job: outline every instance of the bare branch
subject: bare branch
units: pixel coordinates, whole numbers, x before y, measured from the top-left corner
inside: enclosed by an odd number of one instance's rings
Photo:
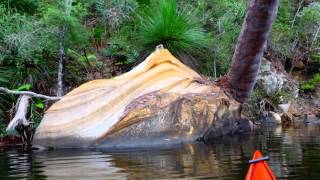
[[[316,41],[318,37],[318,35],[320,31],[320,24],[319,27],[318,27],[316,32],[312,41],[311,46],[313,46]]]
[[[0,91],[4,92],[8,94],[23,95],[27,95],[33,97],[40,98],[53,101],[56,101],[61,99],[61,97],[52,96],[48,96],[40,94],[35,93],[30,91],[20,91],[10,90],[6,88],[2,87],[0,87]]]
[[[297,17],[304,2],[304,0],[301,0],[300,2],[297,10],[292,21],[291,27],[292,29],[294,25]]]

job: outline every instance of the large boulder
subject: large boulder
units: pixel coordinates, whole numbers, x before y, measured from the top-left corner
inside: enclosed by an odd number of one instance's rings
[[[219,127],[226,129],[225,121],[231,126],[246,129],[243,125],[249,123],[239,123],[239,103],[225,94],[223,90],[201,76],[183,64],[166,49],[158,49],[143,62],[129,72],[111,79],[90,81],[73,90],[48,109],[35,133],[33,144],[48,147],[117,147],[140,146],[150,146],[160,144],[169,144],[194,141],[200,137],[210,138],[210,134],[217,135],[211,131],[220,131]],[[229,128],[233,132],[237,131],[233,128]]]

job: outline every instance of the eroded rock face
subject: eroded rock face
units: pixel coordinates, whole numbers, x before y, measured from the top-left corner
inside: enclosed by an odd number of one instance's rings
[[[222,122],[226,119],[232,119],[238,115],[239,103],[226,95],[221,89],[205,79],[173,57],[167,49],[159,49],[154,52],[142,63],[129,72],[112,79],[91,81],[73,90],[52,106],[46,113],[35,134],[34,144],[46,147],[116,147],[149,146],[161,144],[170,144],[194,141],[216,127],[214,122]]]

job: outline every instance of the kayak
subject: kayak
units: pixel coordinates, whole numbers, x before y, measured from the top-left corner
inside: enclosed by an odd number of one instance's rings
[[[262,153],[258,150],[254,153],[252,160],[249,161],[250,165],[249,169],[246,176],[245,180],[276,180],[276,178],[274,174],[270,168],[269,167],[268,163],[266,161],[270,158],[266,157],[263,157]]]

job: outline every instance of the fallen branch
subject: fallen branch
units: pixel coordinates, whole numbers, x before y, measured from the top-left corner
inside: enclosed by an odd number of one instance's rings
[[[34,131],[30,121],[27,119],[27,115],[29,110],[30,104],[30,99],[33,97],[40,98],[53,101],[56,101],[61,99],[61,97],[48,96],[40,94],[35,93],[30,91],[20,91],[12,90],[2,87],[0,87],[0,92],[3,92],[9,94],[20,95],[19,99],[18,99],[15,111],[15,115],[13,119],[10,122],[5,131],[9,134],[16,134],[16,132],[18,132],[22,138],[23,144],[25,148],[29,148],[31,144],[33,136]]]
[[[56,101],[61,99],[61,97],[52,96],[48,96],[40,94],[35,93],[30,91],[18,91],[12,90],[2,87],[0,87],[0,91],[10,94],[21,95],[25,95],[33,97],[45,99],[53,101]]]

